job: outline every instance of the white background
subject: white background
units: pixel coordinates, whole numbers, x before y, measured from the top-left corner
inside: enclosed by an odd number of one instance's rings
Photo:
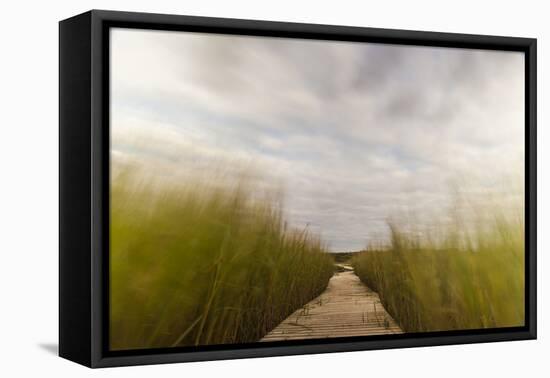
[[[208,0],[164,1],[98,1],[11,1],[3,3],[1,27],[0,85],[2,97],[0,112],[0,169],[2,180],[0,187],[1,246],[0,271],[0,373],[3,377],[44,376],[181,377],[236,376],[240,377],[351,376],[493,377],[542,376],[549,373],[550,332],[544,317],[548,312],[548,301],[544,300],[549,284],[546,252],[549,246],[549,202],[544,193],[549,190],[549,174],[544,172],[550,157],[549,138],[545,105],[549,86],[548,64],[550,47],[550,31],[545,1],[426,1],[422,0],[382,1],[283,1]],[[539,174],[538,192],[539,270],[538,291],[539,341],[530,341],[301,356],[90,370],[57,357],[57,327],[58,172],[58,21],[92,8],[331,24],[533,37],[538,38]]]

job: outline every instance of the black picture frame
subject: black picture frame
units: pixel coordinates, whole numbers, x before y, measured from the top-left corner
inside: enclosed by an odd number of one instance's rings
[[[524,38],[351,27],[215,18],[93,10],[60,22],[59,27],[59,213],[59,355],[89,367],[101,367],[289,355],[501,341],[535,339],[536,335],[536,113],[536,39]],[[525,218],[526,222],[525,291],[525,326],[513,328],[435,332],[293,342],[175,348],[112,352],[107,349],[108,321],[109,183],[109,31],[110,27],[117,27],[229,34],[415,45],[517,51],[525,53]]]

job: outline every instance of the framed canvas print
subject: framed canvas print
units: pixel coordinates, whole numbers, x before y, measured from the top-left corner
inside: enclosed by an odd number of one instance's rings
[[[193,17],[94,10],[60,22],[60,356],[91,367],[161,363],[527,339],[536,338],[536,39]]]

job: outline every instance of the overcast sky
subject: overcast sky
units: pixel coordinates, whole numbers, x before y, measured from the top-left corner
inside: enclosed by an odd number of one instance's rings
[[[333,251],[358,250],[365,247],[369,239],[387,235],[386,218],[400,212],[434,214],[448,206],[450,184],[475,177],[471,191],[482,191],[495,184],[501,175],[522,166],[524,149],[524,59],[522,53],[373,44],[116,29],[111,33],[111,106],[112,154],[114,162],[125,159],[156,167],[154,172],[205,171],[213,161],[226,161],[225,168],[250,164],[261,172],[262,185],[283,188],[285,213],[291,224],[300,227],[307,225],[326,240]]]

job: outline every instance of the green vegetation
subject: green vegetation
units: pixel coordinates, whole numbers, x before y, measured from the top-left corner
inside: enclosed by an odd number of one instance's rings
[[[295,310],[321,293],[325,288],[334,270],[333,261],[318,238],[303,230],[288,229],[277,200],[266,196],[261,198],[245,180],[233,184],[190,180],[179,186],[151,180],[141,180],[132,168],[113,178],[111,189],[110,321],[110,345],[112,350],[252,342],[257,341]]]
[[[382,302],[387,310],[406,332],[488,328],[520,326],[524,325],[524,229],[522,217],[511,220],[500,212],[491,211],[489,217],[473,231],[467,232],[457,223],[436,236],[433,231],[414,236],[394,223],[390,223],[391,241],[387,246],[370,247],[352,260],[357,275],[370,287],[379,293]]]

